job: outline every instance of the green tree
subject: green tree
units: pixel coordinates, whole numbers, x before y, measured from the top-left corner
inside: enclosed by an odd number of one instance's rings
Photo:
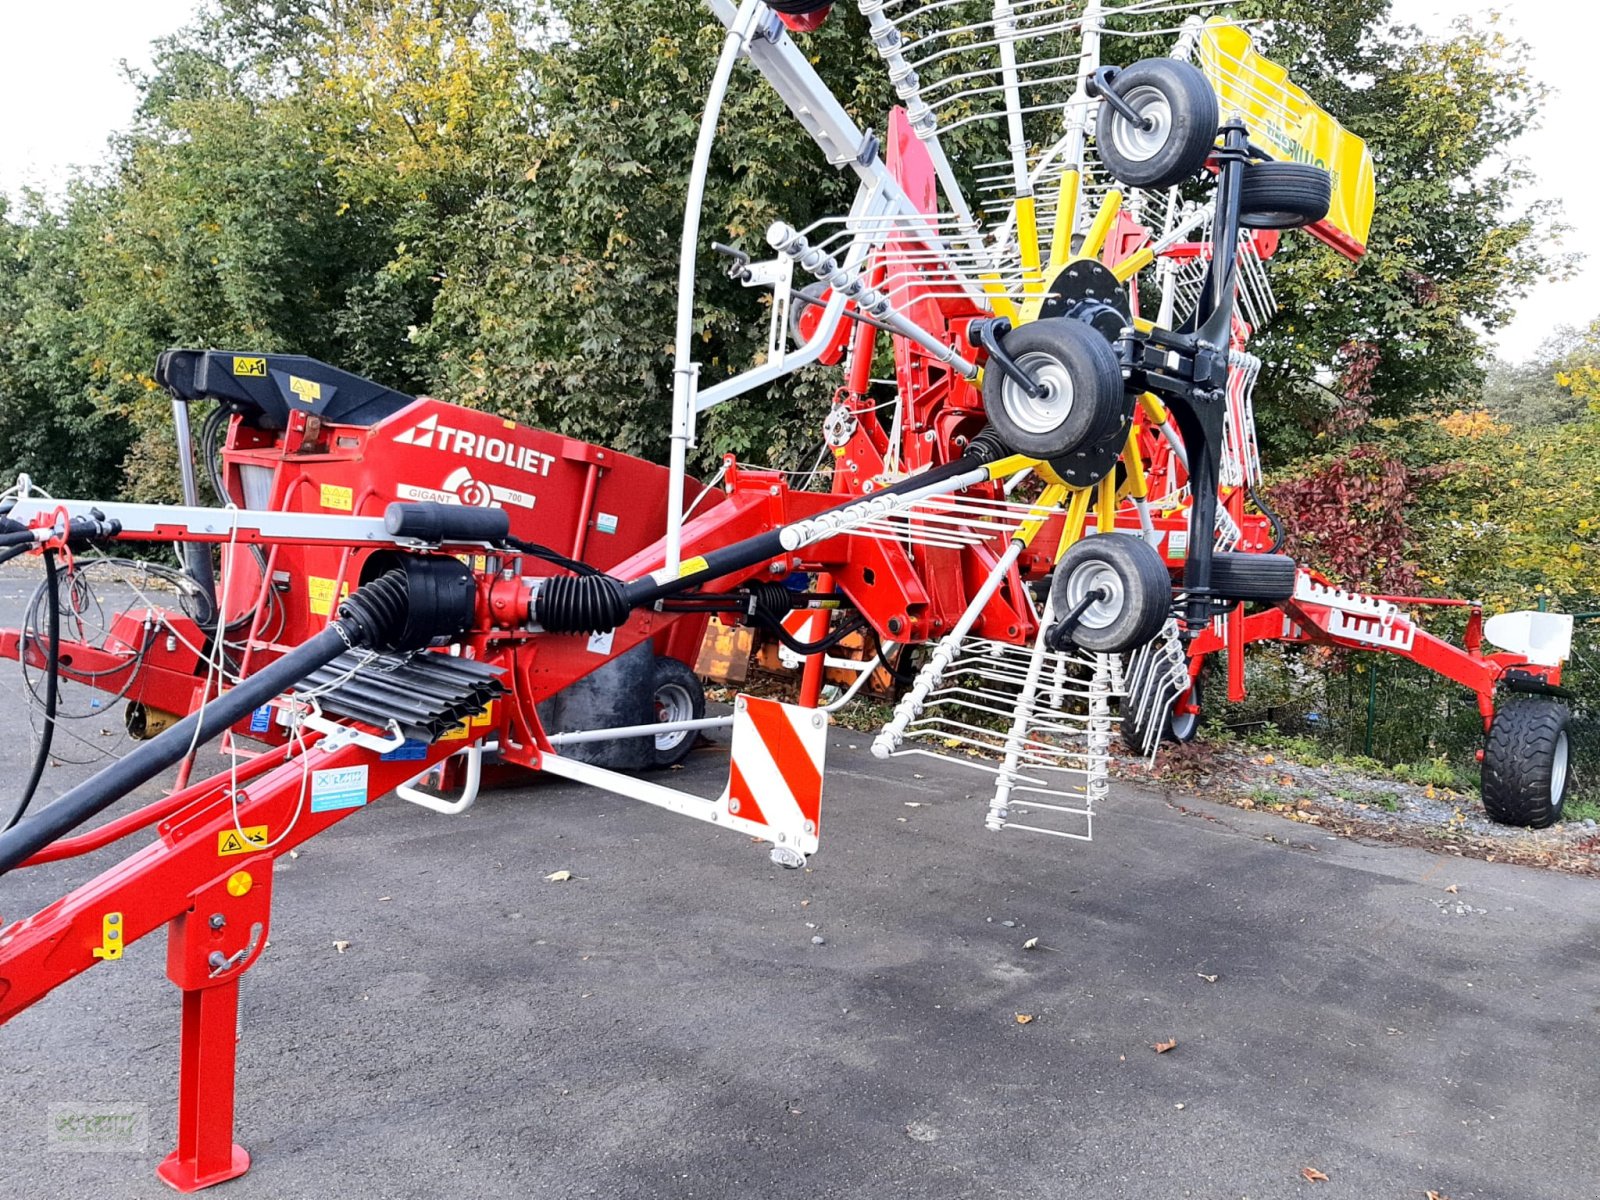
[[[1297,78],[1353,131],[1367,139],[1376,161],[1378,201],[1366,257],[1354,265],[1306,238],[1287,239],[1271,274],[1284,311],[1252,347],[1266,361],[1257,402],[1269,458],[1280,465],[1317,449],[1317,439],[1350,438],[1370,417],[1397,417],[1423,409],[1437,397],[1474,391],[1481,380],[1479,329],[1492,331],[1504,322],[1531,281],[1553,270],[1549,237],[1555,230],[1555,205],[1541,201],[1522,205],[1531,177],[1527,164],[1510,155],[1509,144],[1533,123],[1548,90],[1529,73],[1524,45],[1503,35],[1493,17],[1483,28],[1459,22],[1447,39],[1431,39],[1412,28],[1383,28],[1389,4],[1370,2],[1353,11],[1316,6],[1299,21],[1272,23],[1270,41]]]

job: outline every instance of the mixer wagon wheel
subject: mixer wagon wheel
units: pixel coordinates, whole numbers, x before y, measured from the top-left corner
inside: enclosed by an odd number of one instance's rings
[[[1288,162],[1258,162],[1249,164],[1243,172],[1240,202],[1240,221],[1245,227],[1272,230],[1292,230],[1316,223],[1327,216],[1331,205],[1332,183],[1329,172],[1314,165]]]
[[[1491,724],[1481,767],[1481,793],[1487,815],[1498,823],[1522,827],[1545,828],[1560,820],[1569,783],[1570,713],[1565,705],[1549,699],[1525,699],[1508,703],[1498,709]]]
[[[702,719],[705,715],[706,702],[703,684],[688,666],[679,660],[671,657],[656,657],[654,668],[654,703],[658,721],[663,723]],[[658,767],[671,767],[683,762],[696,744],[699,735],[693,730],[676,730],[657,734],[654,739],[654,764]]]
[[[1040,460],[1061,457],[1114,432],[1121,418],[1124,388],[1121,367],[1112,346],[1090,325],[1072,318],[1062,317],[1035,321],[1010,331],[1004,339],[1004,351],[1036,386],[1037,395],[1031,396],[1019,380],[993,363],[984,371],[983,390],[984,408],[992,426],[1007,447]]]
[[[1071,546],[1056,566],[1051,589],[1051,606],[1059,621],[1049,638],[1055,649],[1068,642],[1090,652],[1123,653],[1137,649],[1158,635],[1170,615],[1172,604],[1171,577],[1160,554],[1141,537],[1120,532],[1087,537]]]
[[[1127,186],[1158,190],[1173,186],[1196,174],[1203,167],[1215,143],[1220,118],[1217,96],[1201,70],[1192,64],[1169,58],[1150,58],[1135,63],[1110,77],[1109,90],[1116,102],[1103,100],[1098,111],[1095,143],[1102,162],[1116,179]]]

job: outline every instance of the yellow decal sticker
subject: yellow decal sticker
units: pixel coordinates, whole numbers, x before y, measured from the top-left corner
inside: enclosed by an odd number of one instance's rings
[[[353,490],[349,487],[327,484],[321,484],[320,489],[320,497],[321,507],[341,510],[347,512],[353,511]]]
[[[698,556],[680,562],[679,577],[686,577],[708,568],[708,563],[704,557]]]
[[[308,607],[312,614],[327,616],[332,615],[335,583],[333,579],[312,576],[307,579],[308,591]],[[347,581],[339,589],[340,600],[349,595],[349,586]]]
[[[233,361],[233,372],[236,376],[263,377],[267,375],[266,361],[264,357],[252,357],[234,356]]]
[[[218,856],[240,855],[253,852],[265,846],[269,839],[267,825],[258,825],[239,829],[231,828],[221,831],[218,835]]]
[[[317,382],[290,375],[288,381],[288,385],[291,392],[302,401],[309,404],[320,400],[322,395],[321,385]]]
[[[1218,95],[1224,121],[1241,114],[1247,122],[1252,142],[1261,146],[1276,160],[1311,164],[1331,172],[1332,198],[1329,215],[1310,229],[1351,257],[1358,257],[1365,249],[1375,206],[1375,173],[1373,157],[1362,139],[1348,131],[1289,79],[1287,70],[1256,52],[1248,32],[1219,18],[1211,18],[1203,33],[1198,52],[1199,62]]]
[[[469,736],[469,730],[491,726],[494,722],[494,702],[492,702],[478,713],[474,715],[466,722],[456,725],[439,736],[438,740],[443,741],[466,740]]]

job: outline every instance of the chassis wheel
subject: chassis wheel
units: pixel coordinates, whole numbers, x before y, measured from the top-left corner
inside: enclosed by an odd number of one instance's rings
[[[664,723],[700,719],[705,716],[705,695],[702,683],[684,663],[672,657],[657,657],[654,669],[654,701],[657,720]],[[656,735],[654,739],[654,764],[659,767],[669,767],[683,762],[696,744],[697,734],[692,730],[677,730]]]
[[[1151,126],[1147,130],[1127,120],[1111,106],[1102,102],[1097,115],[1096,147],[1103,164],[1117,180],[1131,187],[1161,189],[1173,186],[1200,171],[1215,144],[1219,122],[1219,106],[1216,94],[1198,67],[1170,58],[1154,58],[1138,61],[1118,74],[1111,89]]]
[[[1139,536],[1113,533],[1084,538],[1071,546],[1055,568],[1051,594],[1053,614],[1058,622],[1088,601],[1079,620],[1067,635],[1076,646],[1092,652],[1121,653],[1136,649],[1159,634],[1172,609],[1171,577],[1159,553]]]
[[[1229,600],[1268,603],[1276,603],[1293,597],[1297,578],[1297,567],[1294,559],[1285,555],[1236,552],[1217,552],[1212,559],[1211,586],[1218,595]]]
[[[983,394],[985,411],[998,436],[1015,451],[1041,460],[1063,456],[1113,431],[1119,420],[1124,387],[1120,364],[1110,344],[1088,324],[1068,318],[1052,318],[1023,325],[1004,337],[1004,349],[1043,391],[1039,397],[1030,397],[1019,383],[992,363],[984,371]]]
[[[1553,700],[1526,699],[1507,703],[1496,712],[1490,727],[1481,768],[1481,793],[1487,816],[1501,824],[1544,829],[1561,818],[1569,780],[1570,714],[1566,706]]]
[[[1240,202],[1240,224],[1252,228],[1278,230],[1298,229],[1327,217],[1331,204],[1332,183],[1330,174],[1324,169],[1308,164],[1281,162],[1257,162],[1248,164],[1243,172]]]

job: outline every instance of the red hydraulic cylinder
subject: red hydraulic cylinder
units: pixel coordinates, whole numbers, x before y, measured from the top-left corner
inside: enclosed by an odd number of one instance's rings
[[[825,674],[825,651],[807,656],[804,662],[799,694],[799,706],[816,709],[820,701],[820,694]],[[830,618],[830,610],[818,610],[820,621],[808,620],[806,641],[816,641],[826,634]],[[820,595],[832,592],[834,585],[832,574],[821,573],[817,576],[816,589]]]

